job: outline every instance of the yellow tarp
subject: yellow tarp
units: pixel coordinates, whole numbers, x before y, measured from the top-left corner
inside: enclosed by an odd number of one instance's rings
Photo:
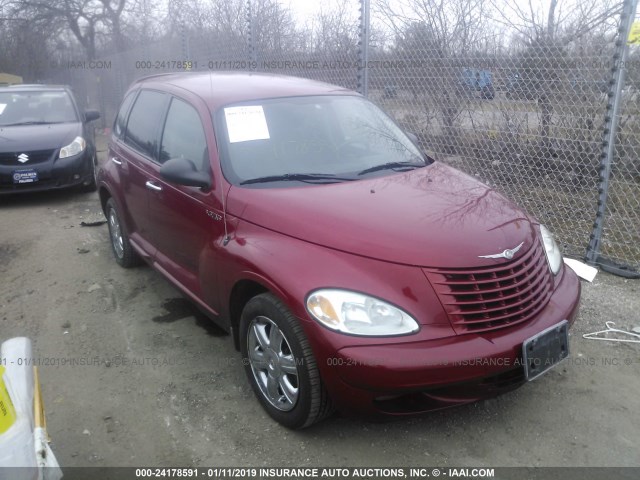
[[[16,414],[14,406],[3,379],[5,368],[4,366],[0,366],[0,434],[1,434],[8,430],[14,423],[16,419]]]
[[[19,76],[6,73],[0,73],[0,85],[4,85],[21,84],[22,82],[22,77]]]
[[[640,44],[640,21],[637,21],[632,24],[628,41],[629,44]]]

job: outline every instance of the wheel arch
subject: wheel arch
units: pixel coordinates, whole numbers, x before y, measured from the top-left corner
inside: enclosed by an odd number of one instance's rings
[[[252,298],[263,293],[270,293],[280,299],[289,309],[291,306],[284,291],[275,284],[267,279],[254,273],[245,272],[243,276],[236,281],[231,289],[228,299],[228,312],[229,324],[233,337],[234,346],[238,350],[240,349],[239,340],[239,328],[242,312],[245,306]]]
[[[104,186],[100,186],[99,189],[99,197],[102,210],[105,215],[106,215],[106,206],[107,202],[112,196],[108,189]]]
[[[245,305],[255,296],[270,291],[265,286],[254,279],[245,279],[238,280],[233,286],[229,296],[228,307],[230,328],[233,336],[234,347],[238,350],[240,349],[239,328],[241,315]]]

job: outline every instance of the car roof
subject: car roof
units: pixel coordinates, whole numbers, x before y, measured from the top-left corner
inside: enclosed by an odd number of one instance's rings
[[[222,106],[240,102],[270,98],[318,95],[360,95],[355,92],[346,88],[318,81],[303,78],[272,74],[239,72],[183,72],[179,73],[160,74],[141,78],[134,83],[131,88],[145,87],[161,89],[168,84],[192,92],[204,99],[211,111],[215,111]]]

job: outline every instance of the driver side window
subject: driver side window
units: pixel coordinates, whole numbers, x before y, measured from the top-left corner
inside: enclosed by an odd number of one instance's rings
[[[204,129],[197,111],[190,104],[173,97],[167,116],[163,133],[160,154],[160,164],[170,159],[179,158],[191,160],[199,171],[206,171],[209,167],[209,157]]]

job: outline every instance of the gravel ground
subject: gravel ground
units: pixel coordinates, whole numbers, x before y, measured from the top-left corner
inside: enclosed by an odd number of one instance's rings
[[[33,339],[35,352],[42,362],[76,362],[41,366],[41,376],[53,448],[63,466],[400,466],[413,465],[466,466],[640,466],[640,345],[583,340],[582,334],[603,328],[606,320],[614,321],[618,327],[629,328],[640,325],[640,283],[600,273],[593,284],[583,283],[582,313],[571,333],[572,358],[539,379],[503,397],[455,409],[394,422],[376,423],[336,416],[308,430],[293,433],[270,421],[253,396],[230,338],[195,311],[166,280],[147,266],[127,271],[117,266],[109,249],[106,225],[83,228],[80,223],[101,218],[96,194],[52,193],[0,199],[0,339],[24,335]]]

